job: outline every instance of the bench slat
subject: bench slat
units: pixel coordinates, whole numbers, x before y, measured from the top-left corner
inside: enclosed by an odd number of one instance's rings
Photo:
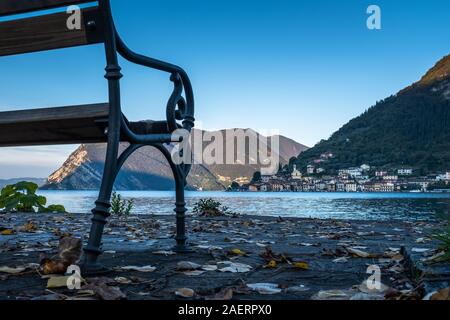
[[[82,9],[82,19],[81,30],[69,30],[67,27],[67,20],[69,16],[66,12],[9,21],[0,23],[0,56],[12,55],[40,51],[100,43],[104,41],[104,33],[102,27],[102,21],[100,12],[98,7]],[[87,30],[85,24],[89,21],[95,21],[96,28],[93,30]]]
[[[72,5],[84,3],[93,2],[93,0],[2,0],[0,3],[0,17],[3,16],[17,14],[25,13],[40,10],[51,9],[53,8]]]
[[[37,145],[70,144],[106,142],[106,137],[104,130],[106,126],[109,113],[109,106],[106,102],[105,104],[98,104],[64,107],[0,112],[0,146],[3,147]]]
[[[109,107],[108,103],[102,103],[100,104],[94,104],[60,107],[32,109],[13,111],[0,112],[0,125],[27,123],[32,122],[53,121],[57,121],[67,119],[76,119],[106,117],[109,115]]]

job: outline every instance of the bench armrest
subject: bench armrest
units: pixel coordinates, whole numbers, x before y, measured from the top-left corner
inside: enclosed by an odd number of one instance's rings
[[[121,38],[116,30],[116,36],[117,50],[122,57],[131,62],[154,69],[166,72],[171,74],[170,80],[174,83],[174,90],[168,102],[166,112],[169,129],[172,132],[177,129],[182,128],[190,132],[194,125],[194,96],[191,82],[186,72],[181,67],[136,53],[129,49]],[[176,121],[182,121],[180,126]],[[185,99],[183,96],[183,90],[185,95]]]

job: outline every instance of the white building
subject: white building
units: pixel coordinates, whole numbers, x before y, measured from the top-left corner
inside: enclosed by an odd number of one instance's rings
[[[291,174],[292,179],[297,180],[301,180],[302,178],[302,173],[298,170],[296,164],[295,166],[294,164],[293,169],[292,176]]]
[[[357,184],[355,183],[348,183],[346,184],[345,185],[345,191],[348,192],[357,192]]]
[[[315,167],[311,165],[308,165],[307,168],[307,173],[310,174],[314,174],[315,172]]]
[[[316,173],[319,174],[326,172],[325,171],[325,169],[323,168],[317,168]]]
[[[383,177],[383,176],[387,175],[387,171],[376,171],[375,174],[376,177]]]
[[[362,175],[362,171],[364,171],[359,167],[355,168],[349,168],[348,171],[349,176],[354,178],[357,177],[361,176]]]
[[[413,171],[413,169],[409,168],[400,168],[402,169],[398,169],[398,175],[403,176],[405,176],[412,175]]]
[[[365,171],[369,171],[371,169],[370,165],[364,164],[360,166],[361,170],[365,172]]]

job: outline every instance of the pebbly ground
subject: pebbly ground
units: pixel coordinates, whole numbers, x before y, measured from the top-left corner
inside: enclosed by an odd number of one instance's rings
[[[409,267],[405,268],[405,252],[413,253],[417,262],[435,254],[436,244],[428,237],[436,226],[433,222],[413,221],[349,221],[243,216],[236,218],[223,217],[213,218],[189,216],[187,220],[189,241],[192,252],[184,254],[175,254],[171,251],[174,244],[174,216],[143,216],[139,215],[125,219],[111,218],[105,233],[101,262],[113,271],[99,280],[109,287],[120,290],[122,298],[134,300],[151,299],[184,299],[174,293],[181,288],[190,288],[187,293],[188,299],[352,299],[420,299],[424,295],[418,274],[412,275]],[[66,236],[82,238],[85,243],[90,225],[90,216],[83,214],[52,215],[48,214],[0,214],[0,229],[11,235],[0,235],[0,267],[27,267],[25,271],[15,274],[0,271],[0,300],[57,299],[97,299],[120,298],[100,294],[95,290],[72,291],[66,288],[46,289],[48,277],[43,276],[35,264],[39,263],[43,255],[50,256],[56,252],[60,238]],[[382,289],[374,292],[361,285],[369,276],[367,269],[371,264],[381,268]],[[122,266],[155,266],[154,272],[123,271]],[[223,269],[230,264],[245,264],[244,272],[224,272],[215,269]],[[193,269],[187,272],[176,269],[180,261],[195,263]],[[87,283],[97,283],[99,279],[86,278]]]

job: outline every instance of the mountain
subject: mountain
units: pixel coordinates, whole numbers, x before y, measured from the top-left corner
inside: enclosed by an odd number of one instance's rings
[[[6,185],[10,185],[15,184],[22,181],[26,181],[35,183],[39,186],[42,186],[46,184],[46,179],[44,178],[34,178],[24,177],[26,178],[22,178],[4,179],[0,179],[0,189],[6,186]]]
[[[44,189],[90,190],[99,188],[106,149],[105,144],[92,144],[88,145],[82,145],[72,153],[63,165],[49,177]],[[173,182],[172,173],[166,161],[159,151],[151,147],[143,147],[128,159],[116,181],[115,187],[119,190],[168,190],[173,189]],[[230,165],[208,165],[203,163],[199,164],[194,164],[188,178],[188,188],[194,190],[200,189],[207,190],[223,190],[229,186],[233,180],[242,183],[249,182],[254,172],[261,168],[257,165],[240,164]],[[297,142],[279,135],[280,147],[279,157],[282,164],[287,164],[290,158],[295,157],[307,148]],[[210,132],[195,130],[195,132],[202,135],[225,137],[225,130]],[[248,159],[248,147],[244,152],[235,149],[237,159],[242,156]],[[256,138],[259,134],[252,130],[245,130],[248,139]],[[202,141],[203,145],[201,151],[205,149],[210,143]],[[268,138],[268,149],[270,150],[272,138]],[[125,144],[121,146],[121,152],[126,146]],[[222,140],[224,147],[226,138]]]
[[[417,82],[395,94],[377,103],[361,115],[353,119],[336,132],[327,140],[320,141],[317,145],[301,154],[295,163],[303,170],[325,153],[332,153],[333,157],[321,162],[320,166],[332,173],[339,169],[366,164],[373,166],[387,168],[394,168],[404,166],[410,166],[418,173],[425,174],[450,169],[450,55],[442,59]]]

